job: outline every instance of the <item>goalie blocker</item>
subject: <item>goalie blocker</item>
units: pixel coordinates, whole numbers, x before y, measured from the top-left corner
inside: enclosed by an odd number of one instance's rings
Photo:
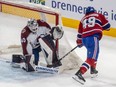
[[[22,62],[23,64],[24,61],[24,56],[22,55],[17,54],[13,54],[12,57],[12,59],[11,66],[15,68],[20,68]]]
[[[13,54],[12,57],[12,62],[15,63],[19,63],[24,62],[24,56],[22,55],[17,54]]]

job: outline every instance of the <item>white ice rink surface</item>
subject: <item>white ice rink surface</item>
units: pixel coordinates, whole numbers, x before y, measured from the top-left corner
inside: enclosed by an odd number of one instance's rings
[[[72,79],[72,77],[75,73],[78,70],[75,70],[67,72],[60,74],[55,75],[47,73],[28,73],[20,69],[12,68],[9,63],[7,63],[0,61],[0,87],[116,87],[116,38],[115,38],[104,36],[102,40],[100,42],[100,53],[98,61],[97,70],[98,68],[99,73],[97,78],[90,78],[89,72],[87,72],[84,76],[86,80],[86,84],[82,85]],[[6,46],[12,44],[12,43],[17,45],[17,42],[19,45],[20,41],[20,36],[18,35],[20,31],[26,24],[26,19],[24,18],[14,16],[6,14],[0,13],[0,50],[4,48],[4,46]],[[74,30],[69,29],[65,30],[65,32],[67,34],[67,38],[70,43],[72,47],[75,47],[76,45],[75,41],[77,32]],[[86,50],[83,46],[82,48],[77,48],[76,51],[79,56],[84,60],[86,59]],[[10,57],[10,54],[3,54],[5,55],[0,54],[0,59],[6,58]],[[69,36],[70,34],[70,38]]]

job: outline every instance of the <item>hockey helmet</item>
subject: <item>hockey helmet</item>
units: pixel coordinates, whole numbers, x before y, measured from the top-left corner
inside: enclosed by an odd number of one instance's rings
[[[36,20],[31,18],[31,19],[28,20],[27,25],[32,32],[37,32],[38,26],[38,24]]]
[[[86,8],[86,13],[84,14],[87,14],[92,13],[97,11],[94,9],[95,8],[90,6]]]

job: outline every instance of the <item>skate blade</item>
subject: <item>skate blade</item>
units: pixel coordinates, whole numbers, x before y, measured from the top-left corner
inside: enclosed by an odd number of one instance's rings
[[[98,75],[99,74],[91,74],[91,78],[96,78]]]
[[[76,81],[83,85],[84,85],[85,82],[79,79],[79,78],[75,76],[71,77]]]

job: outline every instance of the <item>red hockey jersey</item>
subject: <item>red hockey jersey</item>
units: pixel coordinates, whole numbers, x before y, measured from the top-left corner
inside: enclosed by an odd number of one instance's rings
[[[81,39],[83,37],[92,36],[90,35],[98,34],[99,35],[99,39],[103,38],[102,37],[102,31],[105,30],[109,30],[110,29],[110,25],[108,21],[105,17],[104,15],[97,13],[90,13],[92,14],[88,14],[83,17],[79,25],[78,34],[78,36],[77,37]]]

